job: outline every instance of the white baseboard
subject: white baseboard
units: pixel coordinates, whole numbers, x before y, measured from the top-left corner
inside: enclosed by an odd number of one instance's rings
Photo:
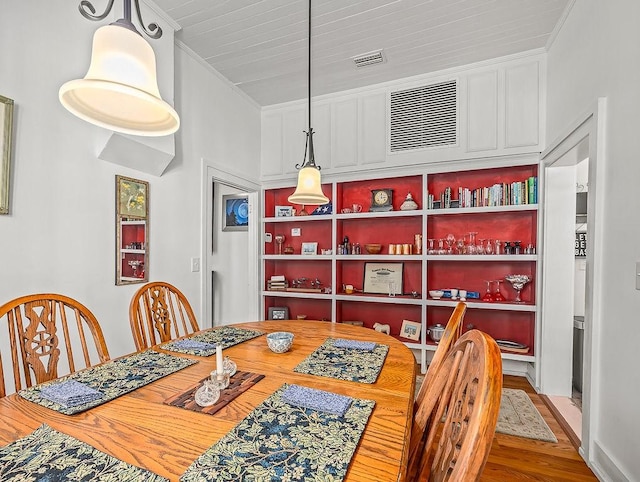
[[[596,441],[594,441],[590,467],[598,479],[603,482],[631,482],[631,479],[625,476],[616,464]]]

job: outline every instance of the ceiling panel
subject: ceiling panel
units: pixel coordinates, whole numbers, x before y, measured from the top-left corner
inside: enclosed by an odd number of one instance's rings
[[[312,0],[312,93],[316,95],[351,89],[444,69],[543,47],[571,0]],[[156,4],[183,28],[175,35],[197,54],[261,105],[267,105],[304,98],[307,94],[308,3],[302,0],[155,0]],[[382,48],[387,62],[357,69],[350,58]]]

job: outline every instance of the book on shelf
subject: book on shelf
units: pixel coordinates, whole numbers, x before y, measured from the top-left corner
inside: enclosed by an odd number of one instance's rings
[[[457,207],[463,208],[468,207],[485,207],[518,205],[537,204],[537,176],[532,176],[522,181],[496,183],[490,186],[471,188],[460,186],[457,189],[458,201],[456,206],[452,197],[452,187],[445,187],[437,198],[434,194],[428,193],[427,198],[427,209],[443,209]]]

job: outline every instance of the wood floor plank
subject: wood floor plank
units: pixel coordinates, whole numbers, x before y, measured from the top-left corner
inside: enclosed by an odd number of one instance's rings
[[[508,482],[528,481],[551,482],[582,482],[598,480],[575,449],[570,439],[541,398],[533,389],[524,377],[504,376],[504,388],[510,388],[521,389],[528,393],[534,404],[558,439],[557,443],[538,441],[499,433],[495,434],[490,455],[481,478],[482,482]]]

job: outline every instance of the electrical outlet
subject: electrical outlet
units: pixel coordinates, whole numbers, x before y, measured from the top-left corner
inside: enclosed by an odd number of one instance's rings
[[[193,257],[195,258],[191,258],[191,272],[199,272],[200,268],[200,258]]]

